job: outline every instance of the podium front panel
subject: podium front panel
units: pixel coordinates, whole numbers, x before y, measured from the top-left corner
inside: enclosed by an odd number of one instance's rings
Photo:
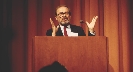
[[[61,36],[57,37],[43,36],[35,36],[34,40],[33,41],[33,70],[34,72],[38,72],[39,70],[45,66],[47,66],[51,64],[55,61],[57,61],[64,66],[70,72],[107,72],[107,64],[108,60],[107,44],[107,38],[103,36],[93,36],[85,37],[87,36],[81,37],[59,37]]]

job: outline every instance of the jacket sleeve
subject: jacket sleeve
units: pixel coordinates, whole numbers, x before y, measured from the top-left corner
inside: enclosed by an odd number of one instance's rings
[[[92,32],[91,34],[89,30],[88,32],[88,36],[95,36],[96,35],[94,30],[93,34]]]
[[[86,36],[85,32],[84,32],[83,28],[80,27],[79,30],[80,28],[79,36]],[[95,31],[94,33],[90,33],[90,31],[88,31],[88,36],[95,36]]]
[[[49,29],[48,31],[47,29],[46,36],[52,36],[52,29]]]
[[[56,31],[56,36],[63,36],[63,34],[60,28],[59,28],[57,32]],[[46,36],[52,36],[52,28],[48,30],[47,29]]]

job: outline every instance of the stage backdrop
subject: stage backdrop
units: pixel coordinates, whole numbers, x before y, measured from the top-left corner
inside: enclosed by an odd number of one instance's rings
[[[85,24],[80,24],[79,22],[81,19],[85,21],[91,22],[91,21],[94,16],[98,16],[99,17],[96,23],[95,29],[96,33],[96,36],[104,36],[108,37],[109,56],[109,60],[108,71],[111,72],[133,72],[133,48],[133,34],[132,30],[133,26],[133,1],[127,0],[1,0],[0,3],[0,10],[2,10],[0,13],[0,19],[1,39],[1,54],[0,56],[2,57],[1,62],[1,70],[3,70],[3,72],[10,72],[8,71],[17,72],[32,72],[32,62],[31,64],[32,58],[32,52],[31,54],[32,46],[32,38],[35,36],[45,36],[47,29],[51,28],[50,21],[49,23],[49,18],[52,18],[56,25],[58,23],[55,19],[55,14],[54,16],[55,8],[59,5],[66,5],[71,8],[72,16],[71,23],[82,27],[87,34],[87,28]]]

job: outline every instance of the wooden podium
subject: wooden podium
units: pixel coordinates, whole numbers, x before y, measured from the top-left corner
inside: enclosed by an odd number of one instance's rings
[[[35,36],[33,39],[33,72],[37,72],[43,67],[53,63],[55,61],[57,61],[66,67],[69,72],[107,72],[108,57],[107,44],[107,38],[103,36],[91,36],[85,37],[87,36],[75,37],[66,37],[60,36],[56,37],[40,36]]]

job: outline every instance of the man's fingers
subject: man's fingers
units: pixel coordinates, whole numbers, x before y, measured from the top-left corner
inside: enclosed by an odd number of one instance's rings
[[[96,23],[96,21],[98,17],[99,16],[94,16],[92,20],[93,21],[95,21]]]
[[[95,20],[97,20],[98,16],[95,16]]]
[[[50,23],[53,24],[53,22],[51,18],[50,19]]]
[[[59,24],[57,27],[58,30],[59,26]]]
[[[86,24],[90,24],[87,22],[86,20]]]
[[[52,24],[52,19],[50,17],[50,21]]]
[[[98,17],[99,16],[94,17],[97,19]]]
[[[50,22],[52,26],[55,26],[51,18],[50,17]]]
[[[99,18],[97,17],[99,16],[95,16],[95,19]]]

